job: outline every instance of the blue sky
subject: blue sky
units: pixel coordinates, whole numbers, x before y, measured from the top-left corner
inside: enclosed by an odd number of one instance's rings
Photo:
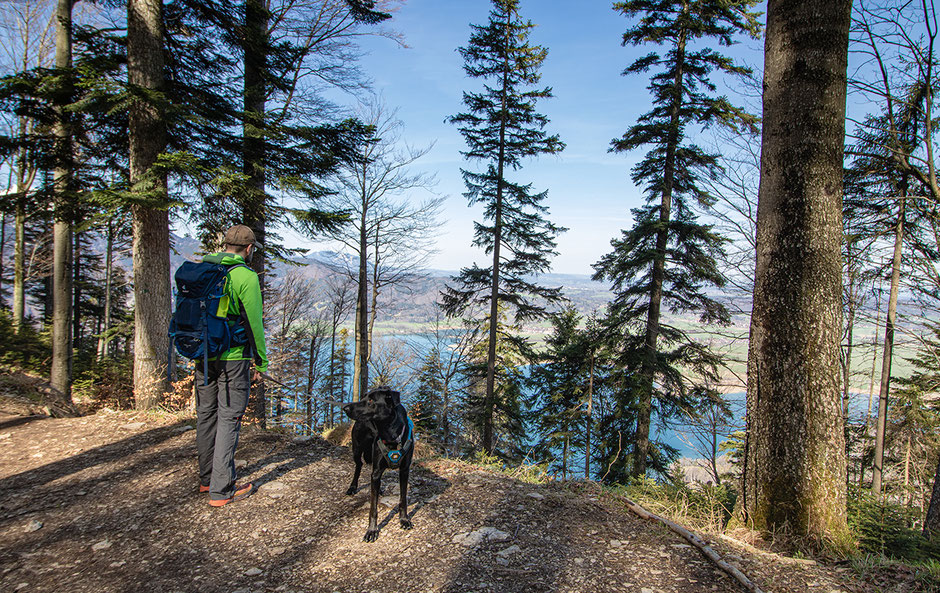
[[[591,274],[591,265],[610,249],[610,240],[632,224],[630,209],[642,204],[642,192],[630,180],[630,168],[643,154],[608,154],[610,140],[621,135],[650,106],[646,76],[620,76],[629,62],[653,48],[624,48],[619,42],[630,21],[612,10],[608,0],[522,0],[521,13],[537,25],[529,40],[550,50],[541,71],[543,84],[553,87],[555,98],[541,101],[539,110],[551,120],[547,131],[558,133],[568,146],[561,155],[536,158],[515,174],[515,181],[531,182],[538,191],[548,189],[549,220],[571,229],[559,238],[553,273]],[[470,23],[485,24],[492,4],[485,0],[408,0],[396,14],[390,26],[403,35],[406,49],[385,38],[367,38],[363,42],[362,70],[374,80],[374,87],[404,123],[403,138],[414,147],[435,143],[431,150],[414,168],[437,176],[435,192],[448,197],[442,217],[446,220],[431,267],[452,271],[485,259],[483,252],[471,246],[474,219],[481,220],[481,208],[468,208],[459,168],[468,166],[459,153],[466,147],[456,128],[444,119],[462,110],[462,91],[480,84],[464,76],[462,59],[455,49],[467,43]],[[748,41],[731,53],[759,67],[760,41]]]

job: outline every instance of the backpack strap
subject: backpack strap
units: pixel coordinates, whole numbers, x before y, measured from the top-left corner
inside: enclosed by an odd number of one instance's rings
[[[246,345],[248,349],[250,357],[256,363],[260,362],[251,325],[249,321],[243,304],[239,301],[239,319],[242,323],[246,333],[248,341]],[[236,263],[228,266],[228,274],[234,269],[242,267],[250,269],[245,263]]]

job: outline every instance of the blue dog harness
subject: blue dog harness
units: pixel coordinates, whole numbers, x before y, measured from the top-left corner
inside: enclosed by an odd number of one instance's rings
[[[414,432],[414,426],[410,417],[406,417],[406,422],[403,428],[402,433],[396,441],[391,442],[387,442],[380,438],[376,441],[383,456],[391,469],[398,469],[406,453],[416,439]],[[393,446],[397,448],[392,449]]]

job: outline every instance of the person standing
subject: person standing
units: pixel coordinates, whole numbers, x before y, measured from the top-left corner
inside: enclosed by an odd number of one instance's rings
[[[224,252],[205,255],[204,262],[230,266],[223,293],[228,297],[228,320],[237,336],[240,323],[246,336],[242,344],[234,345],[217,357],[210,358],[206,367],[200,362],[195,365],[196,409],[197,413],[196,438],[199,468],[200,492],[208,492],[211,506],[218,507],[245,498],[253,492],[252,483],[236,484],[235,455],[242,417],[246,409],[253,379],[260,380],[260,373],[266,372],[268,365],[262,319],[262,298],[258,274],[247,266],[258,246],[253,231],[245,225],[235,225],[227,230],[224,236]]]

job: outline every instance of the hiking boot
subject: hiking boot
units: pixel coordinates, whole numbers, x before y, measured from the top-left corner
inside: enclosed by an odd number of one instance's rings
[[[208,493],[210,490],[210,486],[206,485],[200,485],[199,488],[198,492],[201,493]]]
[[[235,487],[235,491],[232,497],[226,499],[216,500],[210,500],[209,502],[210,506],[216,507],[220,507],[232,502],[234,502],[246,498],[253,493],[253,484],[249,483],[241,486],[237,485]]]

